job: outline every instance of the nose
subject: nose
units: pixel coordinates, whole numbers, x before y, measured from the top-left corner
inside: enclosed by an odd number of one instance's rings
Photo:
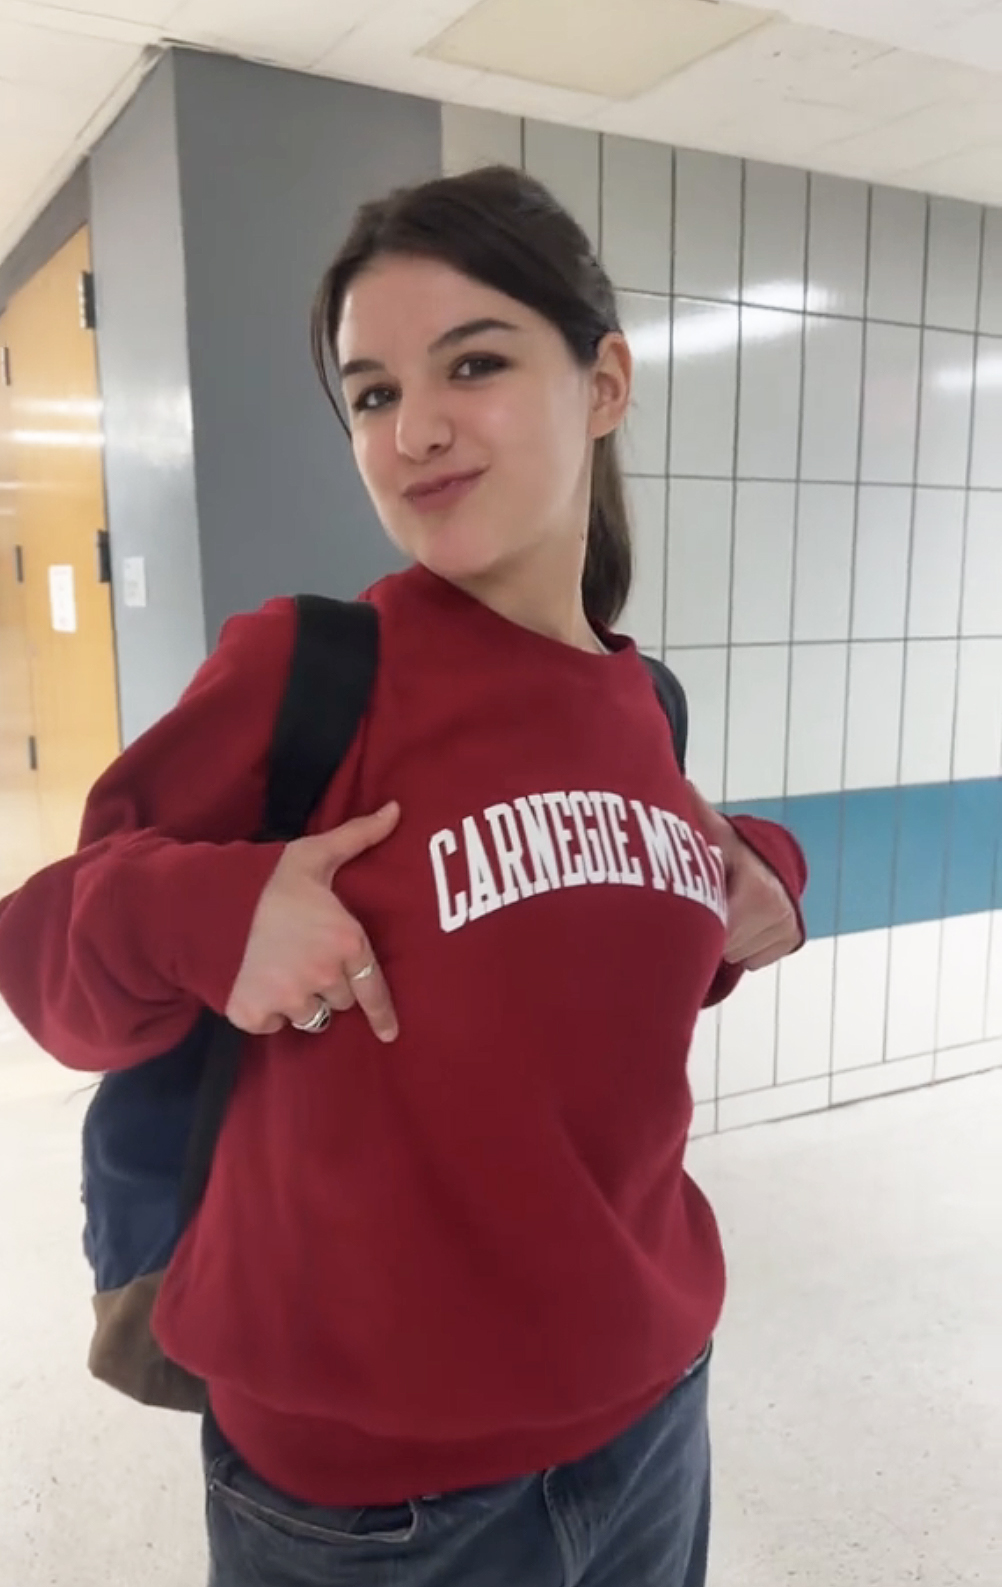
[[[414,462],[424,462],[447,451],[453,440],[453,428],[448,415],[430,393],[405,393],[398,399],[396,434],[396,442],[399,453]]]

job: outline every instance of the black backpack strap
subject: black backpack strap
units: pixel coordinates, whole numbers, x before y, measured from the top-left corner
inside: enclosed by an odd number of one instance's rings
[[[302,835],[310,817],[350,749],[369,702],[378,663],[378,618],[373,606],[360,602],[347,603],[312,594],[296,598],[297,631],[289,678],[273,732],[266,795],[263,839],[294,839]]]
[[[672,734],[676,760],[681,772],[685,775],[688,734],[688,706],[684,688],[674,673],[661,662],[648,655],[643,654],[642,658],[651,676],[654,688],[663,711],[668,720]]]
[[[377,612],[365,603],[346,603],[314,595],[296,597],[297,627],[289,675],[273,731],[269,758],[264,822],[259,841],[294,840],[303,834],[309,819],[349,751],[367,709],[377,671],[379,640]],[[205,1013],[206,1052],[179,1195],[180,1228],[186,1226],[200,1204],[208,1181],[214,1150],[236,1081],[245,1034],[211,1011]]]

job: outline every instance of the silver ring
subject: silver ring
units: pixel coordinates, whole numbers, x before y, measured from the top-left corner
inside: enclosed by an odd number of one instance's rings
[[[349,975],[348,979],[353,983],[360,982],[366,980],[372,976],[375,969],[375,965],[374,961],[370,961],[370,963],[357,972]]]
[[[302,1033],[315,1034],[325,1031],[331,1023],[332,1011],[330,1004],[323,997],[317,996],[318,1007],[309,1020],[303,1022],[291,1021],[292,1028]]]

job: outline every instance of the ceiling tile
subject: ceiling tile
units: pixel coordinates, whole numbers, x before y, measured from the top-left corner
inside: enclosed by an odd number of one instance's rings
[[[135,60],[137,52],[135,46],[114,41],[94,39],[11,23],[0,18],[0,68],[4,80],[37,84],[51,89],[70,92],[98,81],[112,83],[129,70]]]
[[[74,18],[96,21],[118,20],[145,26],[160,27],[168,21],[172,12],[177,9],[178,0],[0,0],[0,16],[30,13],[36,14],[38,26],[47,25],[46,12],[56,19],[62,17],[64,27]]]
[[[704,0],[618,0],[615,6],[604,0],[477,0],[476,4],[424,48],[431,58],[615,99],[630,99],[710,54],[727,46],[769,21],[772,13],[723,0],[709,6]]]
[[[182,0],[170,16],[169,31],[172,39],[212,46],[237,54],[250,55],[301,68],[313,65],[374,9],[372,0],[281,0],[280,4],[273,0]]]

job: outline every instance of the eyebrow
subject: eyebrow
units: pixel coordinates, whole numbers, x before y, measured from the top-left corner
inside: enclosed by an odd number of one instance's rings
[[[520,328],[513,324],[493,317],[483,317],[457,325],[440,336],[430,345],[429,352],[435,353],[489,332],[500,332],[518,333]],[[385,366],[378,360],[361,358],[348,361],[339,369],[342,380],[356,375],[385,372]]]

